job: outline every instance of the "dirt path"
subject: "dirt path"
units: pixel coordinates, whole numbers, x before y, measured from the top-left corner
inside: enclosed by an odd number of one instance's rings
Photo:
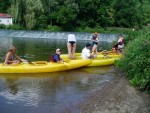
[[[100,90],[95,92],[89,96],[87,98],[84,102],[82,102],[78,105],[77,106],[80,112],[81,113],[150,113],[150,95],[143,93],[131,86],[130,86],[129,82],[125,78],[121,76],[122,77],[114,77],[114,80],[113,80],[108,84],[105,86]]]

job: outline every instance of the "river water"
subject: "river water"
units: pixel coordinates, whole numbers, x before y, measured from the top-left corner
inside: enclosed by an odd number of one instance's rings
[[[106,66],[104,67],[100,67],[82,68],[80,69],[61,72],[52,73],[34,74],[0,74],[0,113],[58,113],[62,111],[67,107],[71,105],[74,105],[83,100],[85,96],[96,90],[100,89],[103,85],[111,80],[115,74],[113,70],[114,66]],[[2,62],[7,52],[9,47],[13,45],[17,48],[17,54],[21,57],[25,59],[33,61],[36,60],[42,60],[49,61],[50,54],[54,52],[56,48],[60,48],[63,53],[67,53],[66,44],[66,39],[37,38],[33,38],[11,37],[5,37],[1,36],[0,39],[0,61]],[[87,42],[90,42],[90,40],[78,40],[77,45],[77,52],[81,52]],[[101,41],[98,48],[110,49],[112,45],[110,42],[105,41]],[[80,112],[76,109],[72,107],[72,112],[76,113]]]

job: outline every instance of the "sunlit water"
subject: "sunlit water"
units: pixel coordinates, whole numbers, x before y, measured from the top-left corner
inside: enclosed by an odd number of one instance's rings
[[[67,107],[74,105],[83,100],[85,96],[96,90],[102,88],[104,84],[110,81],[113,77],[114,73],[113,66],[107,66],[105,67],[101,67],[83,68],[75,70],[54,73],[32,74],[0,74],[0,113],[58,113],[62,111]],[[32,38],[12,38],[0,37],[0,51],[1,61],[2,61],[10,46],[13,45],[17,48],[17,54],[21,57],[25,59],[33,61],[36,60],[42,60],[49,61],[49,57],[51,53],[55,52],[55,48],[61,48],[63,53],[67,53],[66,44],[66,40],[54,40],[50,39]],[[89,40],[85,41],[77,41],[77,52],[81,52],[87,42],[91,42]],[[103,42],[99,42],[99,48],[110,49],[111,47],[111,43]],[[78,109],[72,108],[73,112],[78,113]]]

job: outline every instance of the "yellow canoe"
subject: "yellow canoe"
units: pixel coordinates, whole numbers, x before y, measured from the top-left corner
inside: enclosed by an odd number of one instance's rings
[[[99,53],[101,54],[98,54],[96,58],[98,59],[105,58],[121,58],[122,56],[122,54],[114,54],[116,53],[105,54]],[[66,54],[62,54],[61,57],[63,59],[68,59],[68,55]],[[76,53],[76,59],[81,59],[81,53]]]
[[[101,53],[97,55],[96,59],[93,59],[91,64],[87,65],[87,67],[96,66],[103,66],[110,65],[114,64],[115,60],[117,60],[122,57],[122,54],[116,54],[114,53],[106,54]],[[76,59],[83,59],[81,57],[81,53],[76,53]],[[67,60],[65,59],[69,59],[68,58],[67,54],[63,54],[62,53],[61,58]]]
[[[93,59],[91,64],[87,65],[87,67],[96,66],[100,66],[113,65],[116,59],[117,60],[120,58],[108,58],[106,59]]]
[[[23,64],[23,63],[15,65],[5,65],[1,63],[0,66],[0,73],[38,73],[53,72],[62,71],[74,69],[82,67],[88,65],[92,62],[90,59],[84,59],[86,60],[80,59],[76,59],[78,60],[71,60],[70,62],[66,63],[67,62],[63,63],[56,63],[48,62],[48,63],[43,61],[33,62],[30,64]]]

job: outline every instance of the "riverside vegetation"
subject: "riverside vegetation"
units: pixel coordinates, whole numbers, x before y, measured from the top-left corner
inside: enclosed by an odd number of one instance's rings
[[[142,90],[148,92],[146,93],[150,93],[150,32],[150,28],[144,28],[141,30],[139,30],[129,34],[127,45],[124,51],[124,56],[120,61],[116,62],[116,65],[123,70],[126,76],[130,81],[130,82],[133,86],[137,86]]]

